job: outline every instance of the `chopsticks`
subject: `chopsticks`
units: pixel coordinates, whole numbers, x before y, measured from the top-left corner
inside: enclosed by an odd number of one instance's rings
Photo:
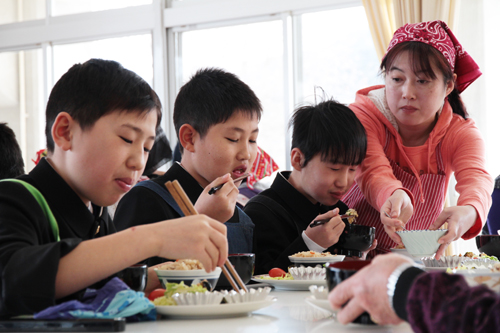
[[[211,188],[208,193],[210,195],[214,194],[216,191],[220,190],[225,183]],[[248,177],[249,175],[249,173],[246,173],[241,176],[233,180],[233,182],[236,182],[244,179]]]
[[[173,182],[169,181],[166,182],[165,185],[172,196],[181,209],[185,216],[197,215],[198,213],[178,181],[174,180]],[[227,258],[225,262],[221,268],[224,274],[231,285],[235,291],[239,292],[240,288],[246,292],[248,292],[248,290],[238,274]]]
[[[328,223],[331,219],[322,219],[320,220],[316,220],[314,221],[309,225],[311,228]],[[345,215],[340,215],[341,220],[342,219],[352,217],[356,218],[355,217],[355,216],[347,214],[343,214]]]

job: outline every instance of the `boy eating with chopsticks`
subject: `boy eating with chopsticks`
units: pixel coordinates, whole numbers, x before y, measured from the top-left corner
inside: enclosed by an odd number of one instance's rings
[[[322,252],[326,250],[334,252],[333,246],[337,243],[345,225],[339,214],[345,214],[349,208],[340,200],[353,184],[357,167],[365,157],[367,145],[366,135],[363,127],[355,115],[348,107],[329,99],[319,104],[301,107],[296,110],[290,122],[293,127],[291,157],[292,171],[278,173],[271,187],[254,197],[246,204],[244,211],[251,217],[255,224],[254,235],[254,251],[256,255],[255,274],[265,274],[272,268],[277,267],[286,271],[290,263],[288,256],[304,251]],[[317,220],[325,220],[329,222],[318,225]]]
[[[165,174],[152,180],[140,183],[121,199],[115,215],[117,229],[125,229],[135,225],[143,225],[163,220],[177,218],[183,215],[164,184],[169,181],[177,180],[199,213],[205,214],[225,224],[227,228],[229,253],[252,253],[253,222],[236,204],[239,182],[233,181],[249,172],[257,153],[258,124],[261,116],[262,109],[259,99],[248,86],[234,75],[219,69],[209,68],[199,70],[180,90],[175,102],[173,119],[182,155],[180,163],[174,163]],[[167,260],[164,258],[150,258],[147,263],[151,266]],[[221,185],[220,189],[211,194],[211,189]]]
[[[200,260],[208,272],[224,264],[227,257],[226,227],[203,214],[131,228],[118,233],[105,208],[114,203],[134,185],[142,173],[150,150],[155,140],[155,131],[161,120],[161,104],[156,94],[142,78],[113,61],[92,59],[82,64],[74,65],[55,85],[49,98],[46,111],[46,131],[48,156],[42,159],[28,175],[0,182],[0,318],[31,314],[69,300],[82,300],[85,288],[101,288],[110,276],[129,266],[152,256],[163,256],[179,259],[192,258]],[[158,287],[159,280],[150,268],[146,292]]]

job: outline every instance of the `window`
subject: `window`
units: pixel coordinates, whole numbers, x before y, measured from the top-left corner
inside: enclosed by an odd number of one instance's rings
[[[46,13],[45,6],[45,0],[0,0],[0,24],[5,24],[45,18]]]
[[[151,4],[153,0],[48,0],[52,2],[52,15],[57,16],[80,13],[100,11],[114,9]],[[31,0],[36,1],[38,0]]]

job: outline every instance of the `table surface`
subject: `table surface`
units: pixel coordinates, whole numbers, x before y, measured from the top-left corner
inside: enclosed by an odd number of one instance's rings
[[[185,333],[192,332],[249,332],[268,333],[266,332],[312,332],[316,333],[323,332],[392,332],[396,333],[413,332],[407,322],[396,326],[375,326],[355,324],[343,325],[335,321],[331,312],[326,311],[306,303],[306,298],[311,296],[310,291],[290,291],[275,289],[269,294],[277,299],[271,306],[261,309],[247,315],[235,317],[200,319],[188,319],[164,317],[154,322],[128,323],[126,327],[126,332],[163,332],[181,332]]]

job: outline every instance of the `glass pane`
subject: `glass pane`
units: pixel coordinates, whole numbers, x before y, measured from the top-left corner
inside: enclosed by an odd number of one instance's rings
[[[324,90],[326,97],[332,97],[340,102],[348,104],[354,101],[356,91],[369,86],[383,83],[382,79],[378,75],[379,61],[377,57],[363,7],[350,8],[312,13],[302,15],[302,36],[303,76],[302,87],[299,91],[299,101],[314,102],[315,86],[319,86]],[[322,90],[316,89],[317,97],[323,97]]]
[[[80,13],[89,12],[101,11],[105,10],[129,7],[143,5],[151,4],[153,0],[52,0],[52,16],[56,16]]]
[[[103,59],[114,60],[120,63],[126,68],[135,72],[145,80],[152,86],[153,80],[153,69],[152,40],[150,34],[107,39],[73,44],[57,45],[53,47],[54,67],[54,83],[72,66],[77,63],[82,63],[92,58],[99,58]]]
[[[41,19],[45,18],[46,8],[46,0],[0,0],[0,24],[5,24],[24,21],[30,20]]]
[[[182,78],[185,83],[199,68],[218,67],[235,74],[253,90],[262,102],[263,108],[263,115],[259,126],[260,130],[258,144],[273,157],[281,168],[285,168],[285,149],[284,140],[286,133],[286,127],[283,91],[283,58],[282,25],[281,21],[265,22],[187,32],[182,33],[181,37],[182,53]]]
[[[13,130],[23,154],[25,166],[25,171],[28,172],[34,167],[34,163],[30,160],[35,158],[37,150],[44,148],[46,143],[44,132],[45,120],[43,94],[43,77],[42,54],[41,49],[27,51],[11,52],[0,53],[0,76],[3,80],[0,80],[0,122],[5,123]]]

